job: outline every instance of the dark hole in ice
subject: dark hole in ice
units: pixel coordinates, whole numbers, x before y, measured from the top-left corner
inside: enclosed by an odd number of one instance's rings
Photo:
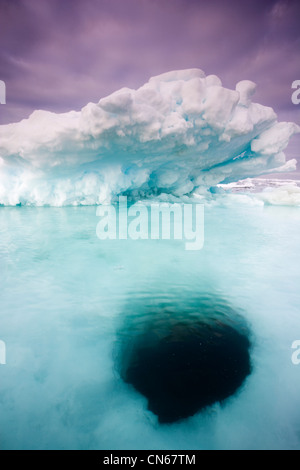
[[[123,380],[132,386],[148,399],[148,409],[157,415],[160,423],[172,423],[189,417],[217,402],[222,402],[237,392],[251,371],[249,330],[243,319],[224,304],[218,304],[215,310],[206,303],[199,303],[199,312],[184,312],[180,315],[167,307],[160,312],[157,308],[153,315],[147,313],[144,326],[141,318],[136,317],[130,328],[132,333],[127,337],[127,344],[123,351],[121,373]]]

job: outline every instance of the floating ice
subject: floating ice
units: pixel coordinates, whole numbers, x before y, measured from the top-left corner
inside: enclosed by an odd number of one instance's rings
[[[249,178],[242,181],[223,185],[218,185],[218,189],[223,193],[228,194],[232,197],[236,195],[236,193],[243,193],[245,198],[247,198],[248,202],[260,202],[267,205],[290,206],[300,206],[300,181],[294,180],[266,179],[261,178],[253,179]],[[242,202],[241,198],[241,194],[239,194],[239,202]]]
[[[266,189],[259,195],[260,199],[264,201],[265,203],[270,205],[289,206],[300,206],[300,187],[292,184],[288,184],[275,189],[271,188],[270,189]]]
[[[299,132],[299,127],[292,123],[278,123],[273,109],[251,102],[256,87],[253,82],[245,81],[238,83],[235,91],[223,88],[219,77],[206,75],[200,70],[194,69],[167,73],[154,78],[137,90],[124,88],[101,100],[96,104],[90,103],[79,112],[72,111],[64,114],[56,114],[44,111],[36,111],[27,119],[15,124],[0,126],[0,204],[9,205],[23,204],[34,205],[91,205],[108,201],[121,194],[129,194],[133,197],[146,197],[150,195],[163,193],[180,197],[194,192],[203,193],[218,184],[231,182],[268,173],[295,170],[296,160],[287,161],[283,152],[293,134]]]

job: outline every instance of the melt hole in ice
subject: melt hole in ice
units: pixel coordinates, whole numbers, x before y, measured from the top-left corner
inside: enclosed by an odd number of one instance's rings
[[[122,354],[121,375],[123,380],[148,399],[148,409],[156,415],[160,423],[173,423],[192,416],[217,402],[222,402],[237,392],[251,373],[251,360],[250,356],[251,344],[248,326],[241,316],[233,313],[229,306],[227,313],[225,304],[215,310],[206,303],[199,303],[199,314],[188,312],[178,315],[164,307],[161,312],[156,310],[153,316],[148,312],[144,323],[135,316],[136,325],[131,324],[132,334],[125,335],[128,342],[124,346]]]

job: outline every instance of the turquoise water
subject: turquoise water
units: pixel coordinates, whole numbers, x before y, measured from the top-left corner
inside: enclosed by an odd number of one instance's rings
[[[300,448],[300,367],[292,364],[292,343],[300,338],[300,253],[299,249],[300,209],[241,205],[229,206],[211,205],[205,208],[205,248],[198,252],[185,252],[184,241],[100,241],[96,235],[96,207],[73,208],[0,208],[0,339],[6,342],[8,364],[0,366],[0,449],[187,449]],[[251,332],[251,350],[252,372],[238,392],[222,404],[216,404],[188,419],[172,424],[159,424],[157,417],[147,409],[147,400],[121,379],[120,370],[124,340],[128,334],[134,337],[150,312],[142,306],[169,304],[175,315],[204,298],[213,305],[219,298],[243,317]]]

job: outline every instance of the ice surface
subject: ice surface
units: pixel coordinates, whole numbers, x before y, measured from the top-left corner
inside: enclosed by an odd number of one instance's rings
[[[154,78],[137,90],[125,88],[118,91],[96,103],[90,103],[79,112],[72,111],[64,114],[56,114],[44,111],[36,111],[27,119],[15,124],[0,126],[0,205],[92,205],[107,201],[122,193],[131,194],[134,198],[163,193],[179,197],[196,192],[201,194],[220,183],[231,182],[272,172],[284,172],[295,169],[296,160],[287,161],[283,152],[293,134],[299,131],[299,127],[292,123],[278,123],[273,109],[252,102],[256,87],[252,81],[243,81],[237,84],[235,91],[223,87],[219,78],[213,75],[207,76],[201,70],[193,69],[166,73]]]
[[[254,179],[248,178],[248,179],[234,183],[218,185],[218,188],[228,194],[233,195],[240,193],[246,194],[252,197],[248,197],[248,202],[261,201],[268,205],[291,206],[300,206],[300,181],[294,180],[266,179],[260,178]]]
[[[270,188],[271,189],[266,189],[258,196],[267,204],[273,205],[290,206],[300,206],[300,188],[295,185],[290,184],[288,185],[284,185],[278,188],[274,189]]]

